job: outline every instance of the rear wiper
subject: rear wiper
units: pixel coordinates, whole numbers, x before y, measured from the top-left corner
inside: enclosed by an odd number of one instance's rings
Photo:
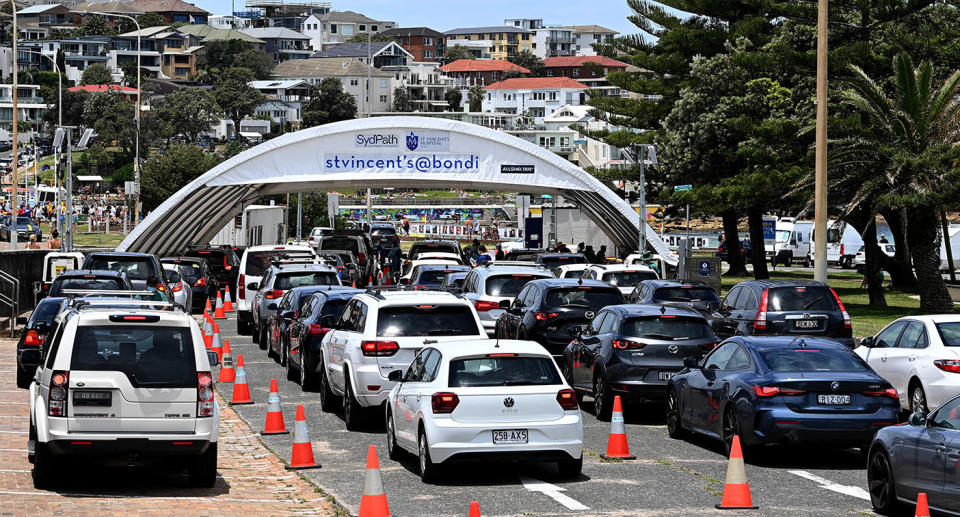
[[[669,340],[673,340],[682,339],[684,338],[676,338],[678,337],[662,334],[658,334],[652,333],[654,334],[645,334],[640,337],[645,337],[654,339]]]
[[[564,304],[559,306],[562,307],[579,307],[590,308],[590,306],[586,304],[576,304],[572,303],[570,304]]]
[[[451,334],[460,332],[460,329],[432,329],[425,334],[429,336],[442,335]]]
[[[809,302],[802,307],[802,311],[807,309],[812,305],[818,302],[824,298],[824,296],[822,295]]]

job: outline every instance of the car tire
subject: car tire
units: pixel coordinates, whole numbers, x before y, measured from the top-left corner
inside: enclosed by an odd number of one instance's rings
[[[16,383],[18,388],[23,389],[28,389],[30,385],[33,380],[33,376],[31,370],[25,370],[17,366],[16,371]]]
[[[683,428],[682,423],[679,399],[675,389],[670,388],[667,393],[665,399],[665,418],[667,426],[668,436],[674,439],[683,439],[687,431]]]
[[[295,366],[288,356],[288,352],[284,346],[280,353],[284,359],[284,365],[286,372],[286,377],[288,381],[294,382],[298,382],[301,380],[300,369]]]
[[[872,506],[877,513],[883,515],[889,515],[895,513],[899,506],[896,495],[893,471],[888,454],[882,447],[875,447],[869,454],[867,465],[868,489]]]
[[[55,486],[55,482],[61,474],[59,465],[62,460],[48,450],[47,444],[38,442],[36,445],[36,451],[34,459],[33,476],[34,487],[37,489],[46,489]]]
[[[278,341],[277,346],[276,359],[282,367],[286,367],[289,363],[289,359],[286,348],[281,337]],[[271,349],[273,349],[273,345],[271,345]]]
[[[260,326],[255,335],[259,338],[254,342],[258,343],[261,350],[268,350],[268,355],[271,350],[269,350],[267,338],[267,333],[266,329]]]
[[[386,432],[386,438],[388,455],[391,460],[398,461],[402,458],[402,451],[396,442],[396,436],[393,415],[391,411],[387,411]]]
[[[320,406],[323,412],[331,413],[337,411],[337,398],[330,387],[323,360],[321,359],[319,364],[320,388],[319,390]]]
[[[559,475],[562,479],[571,480],[577,479],[581,476],[582,470],[583,458],[582,455],[576,459],[565,459],[557,461],[557,464]]]
[[[316,378],[314,372],[310,372],[306,365],[308,364],[308,360],[303,354],[301,348],[300,355],[299,379],[302,392],[311,392],[316,391]]]
[[[418,468],[421,481],[425,483],[431,483],[436,477],[438,466],[432,462],[429,452],[429,444],[424,430],[422,428],[418,435]]]
[[[812,265],[809,255],[807,255],[804,260],[803,265],[806,268],[810,268]]]
[[[609,421],[611,416],[613,401],[607,381],[604,374],[601,372],[594,377],[594,388],[593,392],[594,402],[594,413],[597,419],[601,421]]]
[[[344,395],[342,401],[342,405],[344,420],[347,430],[352,431],[358,431],[361,426],[363,409],[356,400],[349,377],[349,373],[345,371],[345,384]]]
[[[37,432],[35,424],[31,421],[29,425],[27,450],[28,448],[28,463],[35,464],[36,451],[38,444],[37,436]]]
[[[745,446],[742,442],[742,436],[739,413],[735,409],[732,404],[729,404],[724,411],[721,432],[721,438],[724,444],[726,455],[729,457],[732,446],[733,435],[741,436],[741,450],[745,453]]]
[[[916,381],[911,387],[909,392],[910,398],[910,407],[911,413],[918,413],[927,414],[929,410],[928,407],[924,389],[919,381]]]
[[[217,473],[217,443],[210,443],[206,451],[193,460],[188,470],[189,483],[191,487],[200,488],[207,488],[211,487],[216,483]]]
[[[237,321],[237,333],[240,335],[253,335],[252,328],[252,324],[249,322],[241,321],[238,316]]]

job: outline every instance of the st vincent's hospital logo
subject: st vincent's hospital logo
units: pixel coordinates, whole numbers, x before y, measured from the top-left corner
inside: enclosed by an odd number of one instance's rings
[[[419,143],[419,137],[415,133],[411,132],[406,138],[406,147],[411,151],[416,151],[418,147]]]

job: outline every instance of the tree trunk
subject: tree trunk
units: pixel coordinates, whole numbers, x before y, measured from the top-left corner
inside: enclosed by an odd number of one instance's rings
[[[865,229],[860,233],[864,242],[865,260],[865,277],[867,281],[867,288],[869,300],[869,306],[877,308],[887,308],[882,284],[881,267],[881,257],[885,256],[879,248],[876,232],[875,218],[871,215],[870,220]]]
[[[769,278],[769,273],[767,267],[763,230],[763,220],[762,211],[758,208],[752,208],[748,210],[748,223],[752,252],[751,261],[753,266],[754,278],[758,280]]]
[[[892,241],[895,246],[895,254],[892,259],[881,253],[880,258],[882,268],[890,273],[893,288],[910,292],[917,292],[917,279],[913,270],[909,244],[907,240],[907,222],[901,209],[882,210],[880,213],[887,222],[891,230]]]
[[[737,213],[731,209],[723,213],[722,217],[729,268],[725,275],[728,276],[747,276],[747,272],[743,256],[740,253],[741,244],[738,234],[738,224],[739,218]]]
[[[908,242],[911,255],[916,271],[921,309],[928,312],[945,313],[953,313],[953,303],[940,272],[940,253],[941,237],[938,218],[938,207],[926,207],[920,208],[908,209],[908,215],[911,227],[908,233]]]

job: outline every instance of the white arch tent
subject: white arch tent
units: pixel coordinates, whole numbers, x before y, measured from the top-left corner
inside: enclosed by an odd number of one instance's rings
[[[224,225],[260,196],[295,192],[387,187],[458,188],[562,195],[576,203],[616,245],[625,249],[637,249],[640,218],[633,208],[590,174],[560,157],[529,142],[496,130],[459,122],[422,117],[376,117],[339,122],[283,135],[250,149],[226,161],[191,182],[154,210],[120,245],[117,250],[165,254],[178,253],[189,245],[207,243]],[[676,256],[648,225],[647,232],[649,246],[669,262],[676,263]]]

